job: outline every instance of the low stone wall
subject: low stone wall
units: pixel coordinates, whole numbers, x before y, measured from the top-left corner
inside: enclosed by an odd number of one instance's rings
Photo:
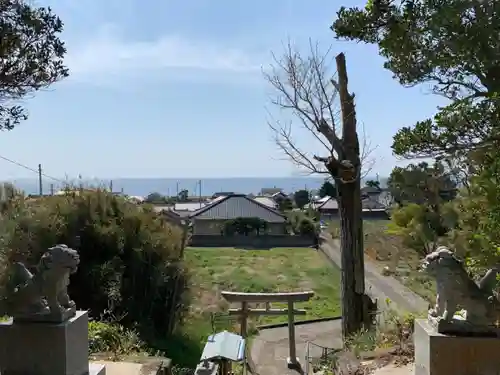
[[[265,248],[282,247],[309,247],[315,245],[315,239],[307,236],[287,235],[272,235],[250,236],[231,236],[209,235],[191,235],[190,246],[197,247],[235,247],[265,249]]]

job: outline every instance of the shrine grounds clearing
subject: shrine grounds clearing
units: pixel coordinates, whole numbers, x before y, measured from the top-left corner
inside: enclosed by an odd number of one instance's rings
[[[311,248],[276,248],[268,250],[246,250],[231,248],[186,248],[185,259],[191,274],[191,287],[192,293],[190,313],[191,326],[196,328],[199,333],[211,331],[210,313],[217,313],[215,324],[217,330],[228,327],[234,329],[237,322],[228,318],[223,314],[229,307],[220,295],[220,291],[261,292],[314,291],[315,295],[310,301],[296,304],[296,308],[307,310],[306,316],[296,316],[298,320],[340,316],[340,271],[332,266],[322,254]],[[287,322],[287,316],[266,316],[254,321],[254,325]],[[275,303],[272,308],[286,308],[283,304]]]

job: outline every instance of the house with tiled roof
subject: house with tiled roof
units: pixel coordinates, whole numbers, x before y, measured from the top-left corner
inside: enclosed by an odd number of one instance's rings
[[[226,221],[240,218],[259,218],[267,223],[267,234],[286,234],[286,217],[279,212],[243,194],[232,194],[227,196],[221,197],[204,207],[194,212],[189,216],[192,223],[193,235],[221,235]]]
[[[285,194],[284,194],[281,188],[274,187],[272,188],[262,188],[259,195],[262,196],[266,196],[271,197],[277,194],[282,194],[285,196],[287,195]]]
[[[258,202],[268,207],[275,209],[275,210],[278,209],[278,204],[272,197],[260,196],[254,197],[248,196],[248,197],[253,199]]]
[[[325,197],[316,203],[316,208],[320,215],[320,221],[327,221],[338,218],[339,211],[339,207],[337,199],[330,197]]]
[[[389,219],[388,211],[388,207],[379,201],[377,196],[365,196],[361,196],[362,214],[363,219]],[[320,215],[320,220],[325,221],[333,220],[339,218],[339,205],[337,199],[328,196],[328,199],[324,200],[319,204],[316,203],[316,209]]]

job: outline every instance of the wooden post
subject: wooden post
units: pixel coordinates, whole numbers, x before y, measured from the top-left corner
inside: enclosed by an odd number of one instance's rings
[[[244,301],[241,304],[242,308],[241,306],[240,325],[240,335],[244,338],[248,337],[247,336],[247,327],[248,307],[248,302]]]
[[[295,334],[294,315],[293,310],[294,312],[294,303],[291,299],[288,302],[288,319],[289,341],[289,358],[287,361],[289,368],[297,367],[298,363],[297,361],[296,350]]]

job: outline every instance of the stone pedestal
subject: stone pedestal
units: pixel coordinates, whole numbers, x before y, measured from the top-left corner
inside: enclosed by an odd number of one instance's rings
[[[88,355],[88,315],[86,311],[77,311],[75,316],[65,322],[57,324],[53,323],[11,322],[0,324],[0,375],[84,375],[88,374],[97,375],[105,375],[105,368],[101,365],[95,365],[89,366]]]
[[[426,319],[419,319],[415,321],[414,343],[415,347],[415,375],[440,375],[447,374],[460,375],[483,374],[497,374],[500,367],[500,338],[484,337],[470,337],[447,335],[440,334]]]

